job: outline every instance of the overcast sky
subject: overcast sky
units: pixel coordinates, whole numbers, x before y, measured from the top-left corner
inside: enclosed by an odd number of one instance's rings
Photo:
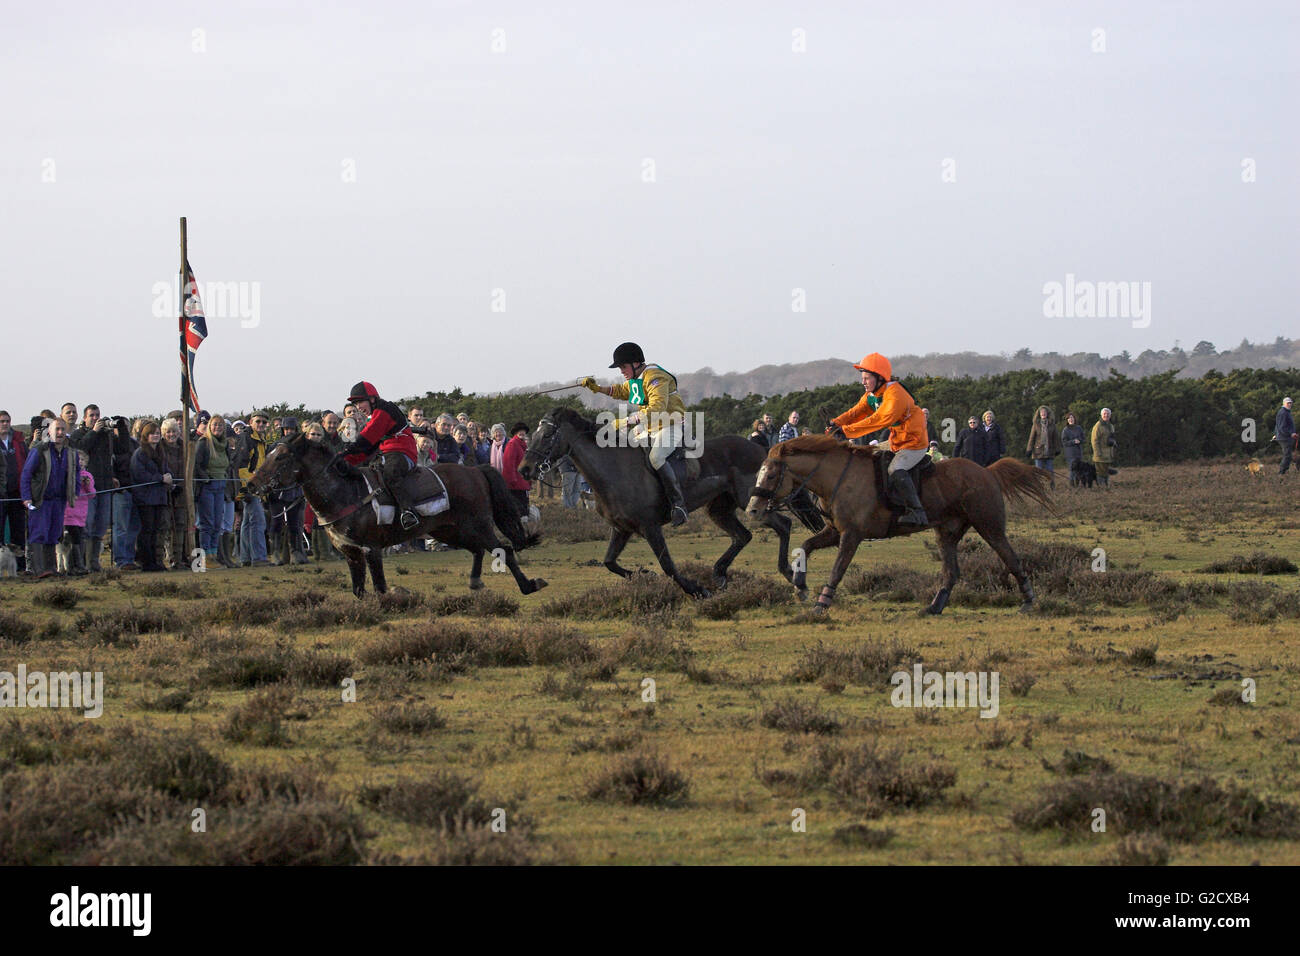
[[[924,351],[1120,351],[1296,336],[1300,293],[1296,102],[1300,102],[1300,5],[1292,3],[752,3],[301,3],[8,4],[0,39],[0,276],[7,336],[0,402],[19,421],[68,399],[122,413],[176,407],[179,375],[174,304],[155,317],[155,285],[172,281],[178,266],[178,217],[189,217],[190,261],[201,282],[237,282],[256,316],[210,315],[195,379],[204,405],[219,411],[279,400],[336,406],[362,376],[392,397],[448,388],[487,391],[605,372],[613,345],[631,338],[670,370],[744,370],[760,364]],[[1070,274],[1080,281],[1151,282],[1149,326],[1124,318],[1045,318],[1043,286]]]

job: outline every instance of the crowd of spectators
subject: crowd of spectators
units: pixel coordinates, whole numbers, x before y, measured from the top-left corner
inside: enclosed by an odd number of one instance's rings
[[[32,418],[26,433],[14,426],[9,412],[0,410],[0,538],[12,551],[21,572],[49,578],[62,564],[73,575],[102,570],[106,544],[112,564],[128,571],[189,570],[198,563],[234,567],[307,562],[309,550],[319,560],[339,558],[297,486],[254,496],[246,484],[276,443],[299,434],[337,450],[355,439],[363,424],[352,404],[302,425],[295,417],[274,418],[261,411],[229,424],[222,416],[198,412],[191,435],[196,552],[185,554],[190,509],[186,494],[182,413],[175,410],[162,419],[105,417],[94,403],[79,411],[74,403],[65,403],[56,414],[48,408]],[[417,441],[419,464],[446,463],[492,466],[502,473],[512,495],[525,513],[532,484],[517,473],[528,444],[526,423],[482,425],[463,414],[442,413],[430,422],[416,405],[406,412]],[[1069,468],[1071,486],[1080,483],[1081,465],[1092,464],[1098,485],[1108,487],[1119,445],[1112,410],[1104,407],[1089,431],[1068,411],[1062,427],[1045,404],[1035,411],[1024,455],[1037,467],[1051,472],[1059,456]],[[1007,455],[1006,437],[992,410],[986,410],[960,430],[951,454],[987,466]],[[800,412],[794,409],[779,427],[769,413],[754,421],[749,439],[765,448],[811,431],[800,425]],[[556,463],[559,483],[542,482],[542,495],[559,493],[563,507],[577,507],[588,486],[567,456]],[[1288,396],[1277,413],[1274,435],[1282,450],[1280,473],[1286,474],[1300,443]],[[928,409],[924,409],[932,458],[944,458]]]

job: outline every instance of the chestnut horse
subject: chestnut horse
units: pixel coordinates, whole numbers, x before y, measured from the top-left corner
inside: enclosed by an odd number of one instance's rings
[[[1052,505],[1046,489],[1053,477],[1047,472],[1004,457],[986,468],[961,457],[937,462],[934,475],[923,482],[919,491],[930,525],[899,525],[887,501],[882,500],[883,485],[879,478],[878,451],[819,435],[807,435],[773,446],[757,476],[756,486],[745,512],[758,520],[781,508],[788,496],[805,487],[818,497],[831,523],[803,543],[804,561],[791,580],[802,598],[806,597],[806,560],[814,550],[838,545],[838,555],[816,605],[823,612],[832,604],[834,593],[862,541],[902,536],[933,526],[938,537],[944,570],[943,583],[926,610],[936,615],[941,613],[959,576],[956,545],[972,526],[993,549],[1018,583],[1024,600],[1020,610],[1029,610],[1035,598],[1032,586],[1006,536],[1005,499],[1032,500],[1050,509]]]

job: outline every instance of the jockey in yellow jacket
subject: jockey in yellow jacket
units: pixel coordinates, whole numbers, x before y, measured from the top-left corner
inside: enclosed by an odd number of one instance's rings
[[[637,410],[612,424],[615,429],[631,428],[638,438],[649,438],[649,461],[670,504],[672,525],[679,526],[687,520],[687,511],[682,492],[672,468],[664,466],[674,450],[682,445],[685,406],[677,390],[677,378],[658,365],[646,363],[642,349],[635,343],[627,342],[616,347],[610,368],[618,368],[625,378],[625,383],[602,387],[589,375],[579,383],[588,389],[637,406]]]
[[[899,519],[899,524],[914,524],[922,526],[930,524],[908,470],[923,460],[928,453],[928,434],[923,413],[910,394],[899,382],[892,380],[892,368],[888,359],[878,353],[871,353],[854,367],[860,371],[865,394],[853,408],[832,420],[828,432],[846,438],[859,437],[889,427],[889,449],[895,453],[888,467],[889,488],[905,506],[906,511]]]

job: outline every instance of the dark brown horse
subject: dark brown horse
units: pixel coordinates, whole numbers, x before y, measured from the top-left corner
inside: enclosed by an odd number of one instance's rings
[[[570,409],[558,407],[541,420],[518,471],[527,479],[542,476],[566,454],[593,489],[597,509],[613,528],[604,560],[607,569],[625,578],[633,573],[618,564],[618,558],[633,534],[640,534],[650,545],[664,572],[691,596],[706,597],[709,590],[678,572],[669,553],[661,527],[669,518],[668,508],[643,449],[635,447],[601,447],[602,427]],[[731,537],[731,544],[713,566],[713,586],[725,586],[729,565],[753,537],[735,512],[746,499],[766,451],[740,436],[721,436],[704,441],[697,478],[684,483],[683,492],[688,512],[704,506],[713,522]],[[773,513],[763,521],[778,535],[778,569],[790,581],[793,575],[787,559],[791,523],[784,515]],[[819,530],[823,525],[809,497],[795,495],[791,510],[813,530]]]
[[[534,544],[537,536],[529,537],[521,524],[519,513],[501,475],[490,466],[437,465],[434,470],[446,488],[450,507],[436,515],[423,516],[416,527],[404,531],[398,522],[380,525],[372,503],[373,498],[360,471],[336,456],[327,445],[306,440],[301,434],[274,446],[246,485],[253,495],[301,484],[307,502],[349,564],[354,594],[363,596],[367,564],[377,593],[387,592],[382,560],[383,548],[423,535],[469,551],[473,559],[470,588],[482,588],[481,572],[485,552],[501,555],[523,594],[530,594],[546,586],[546,580],[526,578],[519,566],[514,551]],[[503,545],[496,534],[498,528],[511,542]]]
[[[760,472],[746,512],[754,519],[771,515],[794,490],[806,488],[819,498],[831,524],[803,543],[804,565],[794,573],[793,582],[802,597],[806,596],[806,559],[816,549],[838,545],[838,554],[827,583],[816,602],[822,612],[832,604],[834,593],[862,541],[900,536],[924,529],[919,525],[900,525],[884,497],[876,450],[844,443],[828,436],[808,435],[773,446]],[[1011,459],[1002,459],[987,468],[958,457],[937,463],[934,475],[920,485],[922,504],[938,537],[944,570],[943,583],[926,611],[940,615],[959,576],[957,543],[972,526],[992,548],[1018,582],[1024,601],[1020,610],[1029,610],[1035,598],[1032,586],[1006,536],[1005,499],[1029,499],[1050,508],[1051,502],[1046,489],[1052,475]]]

